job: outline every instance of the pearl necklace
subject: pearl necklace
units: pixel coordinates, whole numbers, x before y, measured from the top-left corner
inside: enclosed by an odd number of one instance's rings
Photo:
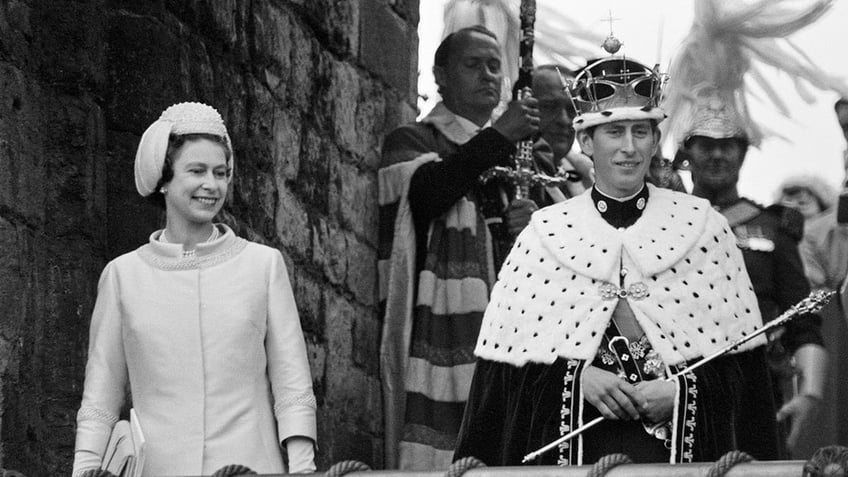
[[[219,236],[219,232],[217,227],[213,225],[212,233],[210,235],[203,243],[207,243],[216,240]],[[194,257],[196,254],[195,248],[191,250],[182,250],[182,258],[189,258]],[[166,233],[167,229],[163,229],[158,241],[165,243],[172,243],[166,238]]]

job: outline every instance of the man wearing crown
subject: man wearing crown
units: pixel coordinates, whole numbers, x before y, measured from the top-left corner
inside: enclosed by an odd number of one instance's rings
[[[442,469],[450,463],[474,366],[473,348],[496,271],[502,260],[496,245],[525,227],[535,206],[531,200],[515,200],[505,212],[500,205],[497,185],[483,186],[478,179],[487,168],[510,165],[516,142],[538,131],[539,119],[535,99],[512,102],[497,120],[492,121],[492,112],[499,102],[502,76],[500,47],[494,34],[482,27],[469,27],[447,36],[435,53],[434,74],[443,100],[423,120],[400,127],[388,135],[384,143],[379,178],[380,224],[379,266],[381,311],[384,317],[381,347],[381,367],[384,389],[386,433],[386,467],[416,470]]]
[[[727,219],[743,255],[764,321],[768,322],[808,295],[810,290],[797,246],[803,235],[804,217],[796,210],[777,204],[765,208],[739,195],[737,187],[740,172],[749,144],[749,134],[732,101],[724,99],[717,93],[707,91],[697,103],[681,145],[689,153],[694,195],[707,199]],[[799,316],[769,336],[768,354],[776,402],[783,404],[777,415],[779,421],[786,421],[790,430],[785,442],[790,451],[797,443],[801,430],[823,398],[826,367],[826,354],[821,333],[821,319],[817,314],[807,313]],[[794,379],[798,392],[791,396]],[[780,456],[791,458],[784,448]]]
[[[475,349],[478,360],[454,459],[473,455],[489,465],[520,465],[524,456],[602,416],[600,423],[532,460],[536,464],[583,465],[612,453],[626,453],[636,462],[685,462],[713,460],[736,447],[735,421],[747,419],[740,397],[750,367],[766,372],[760,351],[766,340],[761,336],[689,373],[686,366],[761,328],[759,309],[739,251],[726,220],[702,199],[646,184],[645,177],[661,137],[657,125],[666,115],[657,105],[661,83],[657,73],[635,61],[614,57],[593,62],[576,77],[570,91],[578,112],[574,121],[578,142],[595,165],[596,185],[581,195],[536,212],[510,252],[493,289]]]

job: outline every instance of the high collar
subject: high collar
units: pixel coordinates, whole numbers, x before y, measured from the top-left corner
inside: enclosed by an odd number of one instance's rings
[[[634,224],[641,216],[647,204],[649,196],[649,191],[648,187],[643,186],[639,192],[632,196],[623,200],[616,199],[609,196],[600,191],[596,186],[592,186],[591,197],[595,207],[607,223],[616,228],[625,228]]]
[[[243,249],[247,242],[235,235],[231,228],[223,224],[215,224],[221,233],[217,239],[207,242],[196,244],[195,255],[188,257],[183,256],[183,245],[179,243],[173,243],[163,242],[159,240],[163,230],[158,230],[152,233],[147,244],[138,249],[139,254],[149,263],[159,268],[167,270],[183,270],[205,268],[221,262],[231,257]]]

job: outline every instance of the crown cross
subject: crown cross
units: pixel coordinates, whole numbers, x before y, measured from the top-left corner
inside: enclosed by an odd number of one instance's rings
[[[613,22],[616,21],[620,20],[620,18],[614,18],[612,15],[611,10],[609,10],[608,17],[607,19],[603,19],[600,21],[609,23],[610,36],[614,35],[613,34]]]

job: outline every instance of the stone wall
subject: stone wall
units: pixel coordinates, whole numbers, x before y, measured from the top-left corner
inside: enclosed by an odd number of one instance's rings
[[[227,214],[240,235],[279,248],[288,262],[306,336],[319,410],[319,469],[342,459],[358,459],[377,467],[382,463],[382,416],[377,364],[380,323],[376,310],[376,170],[382,136],[397,125],[414,118],[418,0],[1,0],[0,5],[0,311],[0,467],[17,469],[33,476],[67,474],[72,457],[75,415],[80,400],[87,345],[87,329],[100,271],[107,261],[140,245],[159,224],[159,214],[135,194],[131,165],[141,132],[169,104],[190,100],[208,102],[223,114],[235,144],[236,178]]]

